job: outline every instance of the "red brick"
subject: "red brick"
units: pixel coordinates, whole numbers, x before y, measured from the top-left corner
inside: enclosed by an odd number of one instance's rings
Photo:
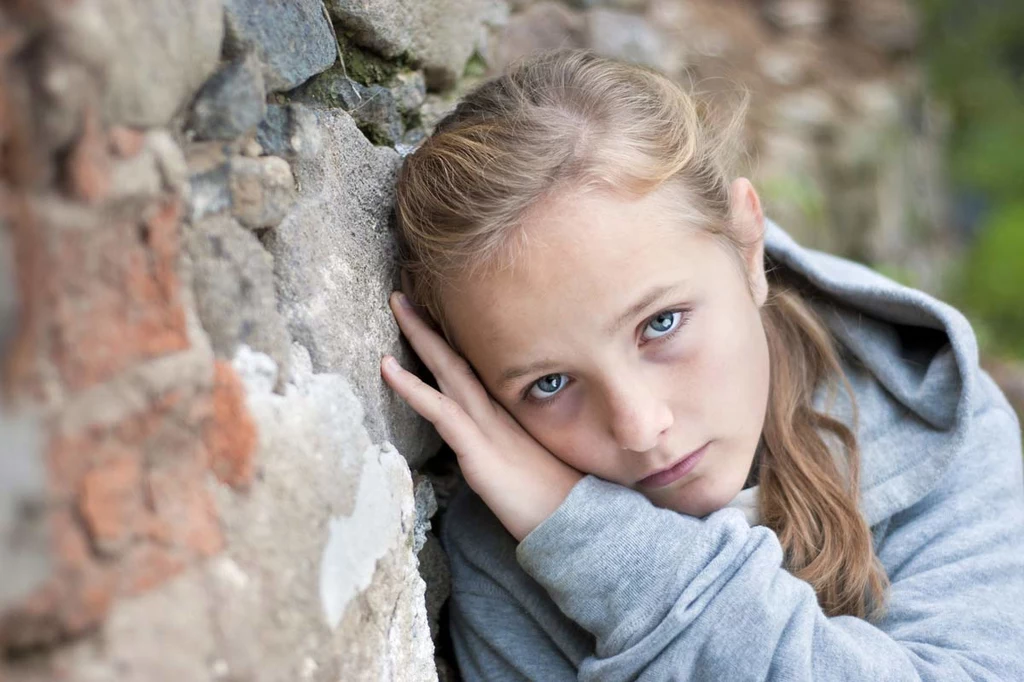
[[[149,544],[135,546],[128,554],[120,567],[118,575],[120,586],[119,592],[130,596],[151,590],[182,571],[187,565],[185,554],[168,548]]]
[[[125,546],[133,537],[143,515],[141,495],[141,472],[137,456],[122,456],[90,471],[84,476],[79,499],[79,508],[94,544],[101,552],[115,553]]]
[[[52,440],[47,457],[51,493],[50,516],[54,573],[24,601],[0,616],[0,648],[33,646],[83,632],[100,624],[117,597],[155,588],[196,561],[221,551],[225,543],[208,486],[210,475],[202,434],[212,414],[210,393],[173,390],[153,400],[147,408],[115,424],[98,426]]]
[[[254,459],[257,442],[257,433],[255,425],[245,403],[244,387],[232,367],[225,361],[220,360],[215,363],[213,399],[213,417],[204,432],[206,447],[210,457],[210,467],[217,477],[224,483],[238,489],[247,489],[251,484],[254,472]]]
[[[45,241],[37,217],[23,194],[10,194],[0,185],[0,191],[5,193],[0,199],[0,218],[9,221],[13,245],[13,263],[15,270],[15,288],[19,301],[16,333],[4,357],[0,358],[5,396],[8,400],[43,400],[45,396],[41,376],[41,355],[47,347],[47,335],[44,325],[46,302],[50,297],[51,278],[47,276],[50,269],[46,258]]]
[[[191,554],[204,557],[213,555],[223,549],[223,538],[215,506],[206,485],[206,471],[197,459],[193,462],[181,462],[152,469],[148,474],[148,487],[154,513],[163,524],[168,538],[173,546],[185,549]]]
[[[97,204],[109,195],[111,187],[111,161],[108,150],[109,143],[105,132],[102,128],[99,114],[94,106],[87,106],[83,115],[83,124],[82,133],[74,143],[68,156],[66,170],[69,193],[75,198],[90,204]]]
[[[67,508],[53,511],[50,517],[50,527],[55,547],[64,554],[56,557],[53,573],[45,583],[14,608],[4,612],[0,618],[0,645],[10,648],[23,648],[64,637],[78,635],[96,626],[106,616],[113,601],[115,590],[114,575],[90,557],[87,541],[72,514]]]
[[[111,152],[117,157],[122,159],[135,157],[142,150],[145,140],[145,134],[139,130],[122,126],[114,126],[108,132],[110,147]]]
[[[97,230],[63,230],[59,236],[51,269],[55,294],[51,312],[55,344],[54,361],[63,380],[71,390],[84,389],[111,378],[135,363],[185,349],[188,345],[185,318],[180,295],[180,283],[176,270],[179,248],[178,224],[180,204],[175,196],[154,207],[151,215],[144,218],[141,225],[125,220],[107,225]]]

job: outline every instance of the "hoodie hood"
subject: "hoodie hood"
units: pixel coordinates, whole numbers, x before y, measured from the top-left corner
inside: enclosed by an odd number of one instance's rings
[[[804,278],[818,295],[812,305],[854,362],[845,365],[857,398],[859,417],[856,433],[861,454],[861,509],[870,526],[911,505],[930,492],[966,439],[971,418],[981,403],[976,385],[979,372],[977,345],[970,324],[958,310],[920,291],[901,285],[858,263],[800,246],[774,222],[766,220],[765,255],[776,266],[782,266]]]

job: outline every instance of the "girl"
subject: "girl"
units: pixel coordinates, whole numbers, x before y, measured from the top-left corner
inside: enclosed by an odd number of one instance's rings
[[[385,356],[381,372],[390,386],[435,426],[457,455],[468,486],[450,505],[441,534],[452,563],[450,627],[459,667],[468,680],[1024,680],[1024,492],[1019,425],[1006,399],[979,366],[973,332],[957,310],[851,262],[802,248],[763,216],[757,193],[745,178],[729,181],[723,158],[738,123],[713,131],[690,97],[662,75],[576,49],[537,54],[473,90],[403,165],[396,200],[408,295],[394,294],[391,307],[403,332],[438,382],[435,390]]]

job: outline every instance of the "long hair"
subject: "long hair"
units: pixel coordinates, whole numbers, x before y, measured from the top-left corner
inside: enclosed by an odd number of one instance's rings
[[[704,106],[677,84],[652,69],[600,57],[588,50],[561,49],[529,55],[468,93],[415,152],[407,157],[399,174],[395,206],[403,268],[411,295],[449,335],[441,298],[448,282],[513,258],[522,243],[524,218],[548,198],[567,190],[603,189],[640,197],[670,182],[687,223],[706,230],[730,246],[737,258],[743,245],[730,227],[728,166],[742,128],[743,106],[727,121],[714,124]],[[853,430],[812,405],[816,390],[825,389],[833,398],[842,386],[855,407],[853,392],[841,369],[833,337],[798,290],[770,268],[768,301],[760,308],[770,354],[770,386],[759,472],[761,521],[778,535],[787,570],[812,585],[825,613],[873,618],[882,616],[887,578],[873,550],[869,528],[859,512],[859,454]]]

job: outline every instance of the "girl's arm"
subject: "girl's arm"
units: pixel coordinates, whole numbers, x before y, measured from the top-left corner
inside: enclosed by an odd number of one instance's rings
[[[576,679],[578,665],[594,652],[594,637],[563,615],[541,586],[523,572],[515,560],[516,543],[479,497],[466,488],[453,498],[442,523],[441,540],[450,558],[453,590],[448,606],[449,630],[462,677],[466,682],[485,681],[539,680],[555,682]]]
[[[782,551],[776,536],[766,527],[749,527],[738,510],[724,509],[700,519],[657,508],[636,492],[589,475],[577,484],[556,511],[521,541],[515,553],[523,569],[543,586],[564,613],[596,637],[596,651],[579,665],[580,680],[916,680],[1024,680],[1024,513],[1019,426],[1014,415],[1001,406],[977,416],[970,446],[954,461],[937,488],[917,504],[892,517],[878,552],[892,583],[887,616],[876,626],[852,616],[826,617],[810,585],[782,569]]]

